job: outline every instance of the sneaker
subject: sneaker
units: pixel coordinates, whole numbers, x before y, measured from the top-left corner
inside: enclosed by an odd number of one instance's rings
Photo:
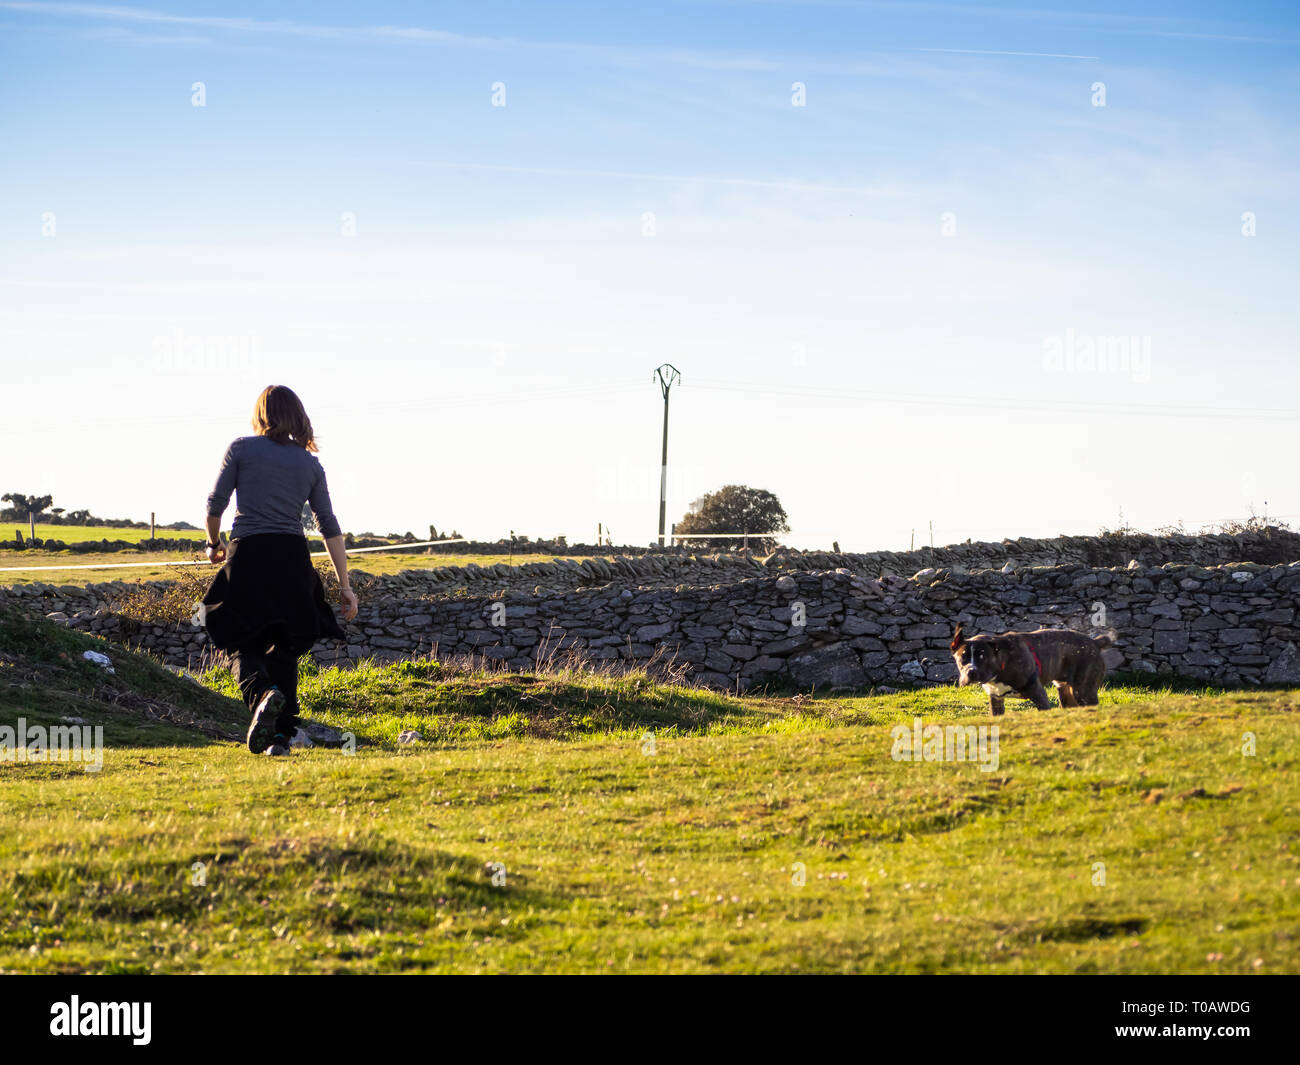
[[[251,753],[260,754],[271,745],[276,736],[278,718],[285,704],[285,697],[279,689],[272,687],[262,698],[257,705],[247,735],[247,747]]]

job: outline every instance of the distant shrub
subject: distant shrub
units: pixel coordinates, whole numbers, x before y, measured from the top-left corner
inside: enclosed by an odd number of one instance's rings
[[[1234,535],[1253,533],[1268,533],[1272,531],[1291,531],[1291,526],[1276,519],[1267,519],[1252,513],[1247,519],[1231,519],[1210,523],[1202,527],[1201,532]]]

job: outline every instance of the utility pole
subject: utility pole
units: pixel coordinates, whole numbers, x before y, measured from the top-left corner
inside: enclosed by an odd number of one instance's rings
[[[661,548],[665,545],[666,511],[666,482],[667,472],[669,395],[672,385],[680,379],[680,372],[670,364],[665,363],[656,369],[655,375],[659,382],[664,400],[660,497],[658,531],[658,543]]]

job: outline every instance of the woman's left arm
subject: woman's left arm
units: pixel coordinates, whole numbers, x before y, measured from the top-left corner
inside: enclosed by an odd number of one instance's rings
[[[317,520],[317,524],[334,567],[340,586],[340,597],[345,622],[352,620],[358,613],[358,600],[349,583],[346,553],[345,538],[332,508],[327,482],[323,467],[317,462],[317,477],[309,496],[308,503]]]
[[[350,586],[346,556],[345,538],[341,534],[325,539],[325,544],[335,570],[340,586],[340,597],[343,608],[344,621],[349,621],[356,617],[359,605],[357,597]]]

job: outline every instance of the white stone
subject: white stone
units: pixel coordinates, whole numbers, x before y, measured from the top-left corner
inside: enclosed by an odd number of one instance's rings
[[[83,652],[83,659],[89,661],[103,669],[110,674],[115,674],[115,670],[109,657],[99,652],[91,650],[87,650]]]

